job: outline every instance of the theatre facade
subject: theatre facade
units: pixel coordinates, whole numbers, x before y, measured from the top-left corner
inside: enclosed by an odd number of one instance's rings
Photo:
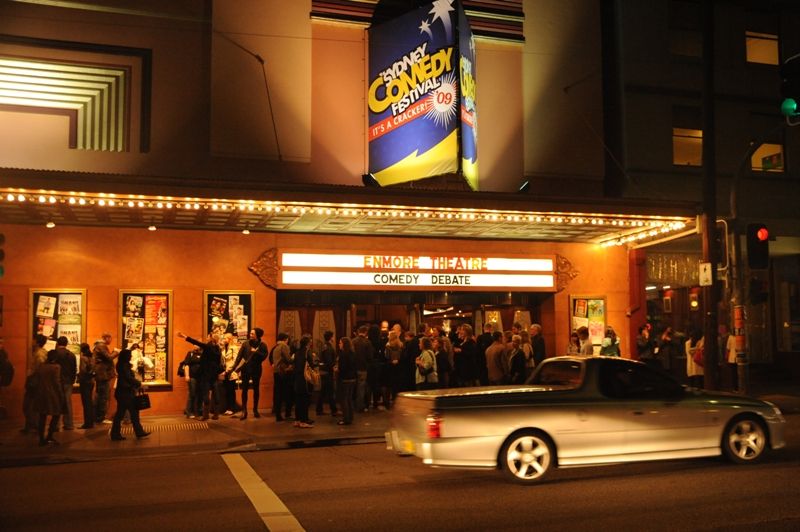
[[[588,77],[565,97],[564,88],[600,66],[596,1],[578,14],[558,4],[537,6],[537,17],[525,17],[524,2],[472,2],[468,17],[474,36],[469,64],[470,111],[460,114],[470,127],[446,136],[449,144],[466,131],[473,136],[472,159],[455,162],[472,173],[452,172],[418,181],[406,180],[404,166],[370,167],[368,29],[375,2],[272,2],[157,2],[3,3],[0,8],[0,222],[4,273],[0,281],[0,331],[18,376],[1,398],[12,417],[20,417],[25,375],[34,335],[65,336],[76,346],[110,332],[116,347],[138,344],[150,362],[143,375],[152,392],[153,413],[175,413],[183,410],[188,388],[176,371],[190,347],[177,333],[198,337],[224,330],[243,338],[252,327],[262,327],[270,347],[279,332],[321,338],[325,329],[349,336],[358,325],[386,320],[411,330],[422,322],[450,330],[465,322],[479,330],[487,321],[508,330],[514,322],[542,324],[548,355],[563,353],[572,329],[585,325],[598,346],[607,325],[621,333],[623,355],[632,356],[636,328],[646,321],[645,260],[632,246],[697,231],[697,203],[604,199],[604,147],[595,134],[602,129],[602,80]],[[530,60],[556,56],[566,48],[574,53],[570,62]],[[262,397],[271,398],[272,379],[266,378]],[[517,190],[530,177],[533,188],[522,195]],[[412,60],[427,48],[409,48]]]

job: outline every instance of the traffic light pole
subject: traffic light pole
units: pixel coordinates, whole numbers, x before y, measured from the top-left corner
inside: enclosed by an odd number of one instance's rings
[[[711,285],[703,287],[704,315],[703,325],[704,347],[704,388],[714,390],[718,388],[718,308],[720,299],[718,285],[716,281],[718,260],[715,242],[717,208],[716,203],[717,190],[716,181],[715,119],[714,40],[714,10],[716,2],[712,0],[704,0],[703,5],[703,79],[703,141],[702,145],[703,177],[702,253],[703,261],[711,265]]]

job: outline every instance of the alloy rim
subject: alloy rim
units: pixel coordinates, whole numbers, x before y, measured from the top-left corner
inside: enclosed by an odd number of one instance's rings
[[[751,460],[757,458],[763,451],[766,441],[763,431],[758,423],[748,420],[741,420],[734,426],[729,435],[729,442],[730,448],[737,457],[742,460]]]
[[[509,470],[515,477],[526,480],[536,479],[544,474],[549,467],[551,457],[549,449],[546,442],[540,438],[535,436],[526,435],[518,438],[512,442],[507,453],[507,465]]]

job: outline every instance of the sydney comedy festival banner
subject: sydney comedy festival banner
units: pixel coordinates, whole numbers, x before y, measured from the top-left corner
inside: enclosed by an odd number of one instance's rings
[[[465,177],[473,189],[477,189],[477,172],[474,44],[464,12],[456,0],[437,0],[388,22],[369,29],[369,69],[368,114],[369,170],[382,186],[390,185],[458,171],[460,154]],[[462,128],[461,147],[459,151],[459,128]]]

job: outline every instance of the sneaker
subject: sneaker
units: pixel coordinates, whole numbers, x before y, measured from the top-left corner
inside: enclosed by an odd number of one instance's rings
[[[196,416],[195,415],[191,415],[187,417],[190,419],[196,419]]]
[[[226,410],[224,413],[224,415],[231,416],[229,415],[233,415],[233,411],[229,410]]]
[[[112,420],[107,419],[103,419],[102,422],[102,424],[111,424],[113,423]]]
[[[314,425],[309,423],[303,422],[301,422],[296,425],[296,426],[300,428],[313,428]]]

